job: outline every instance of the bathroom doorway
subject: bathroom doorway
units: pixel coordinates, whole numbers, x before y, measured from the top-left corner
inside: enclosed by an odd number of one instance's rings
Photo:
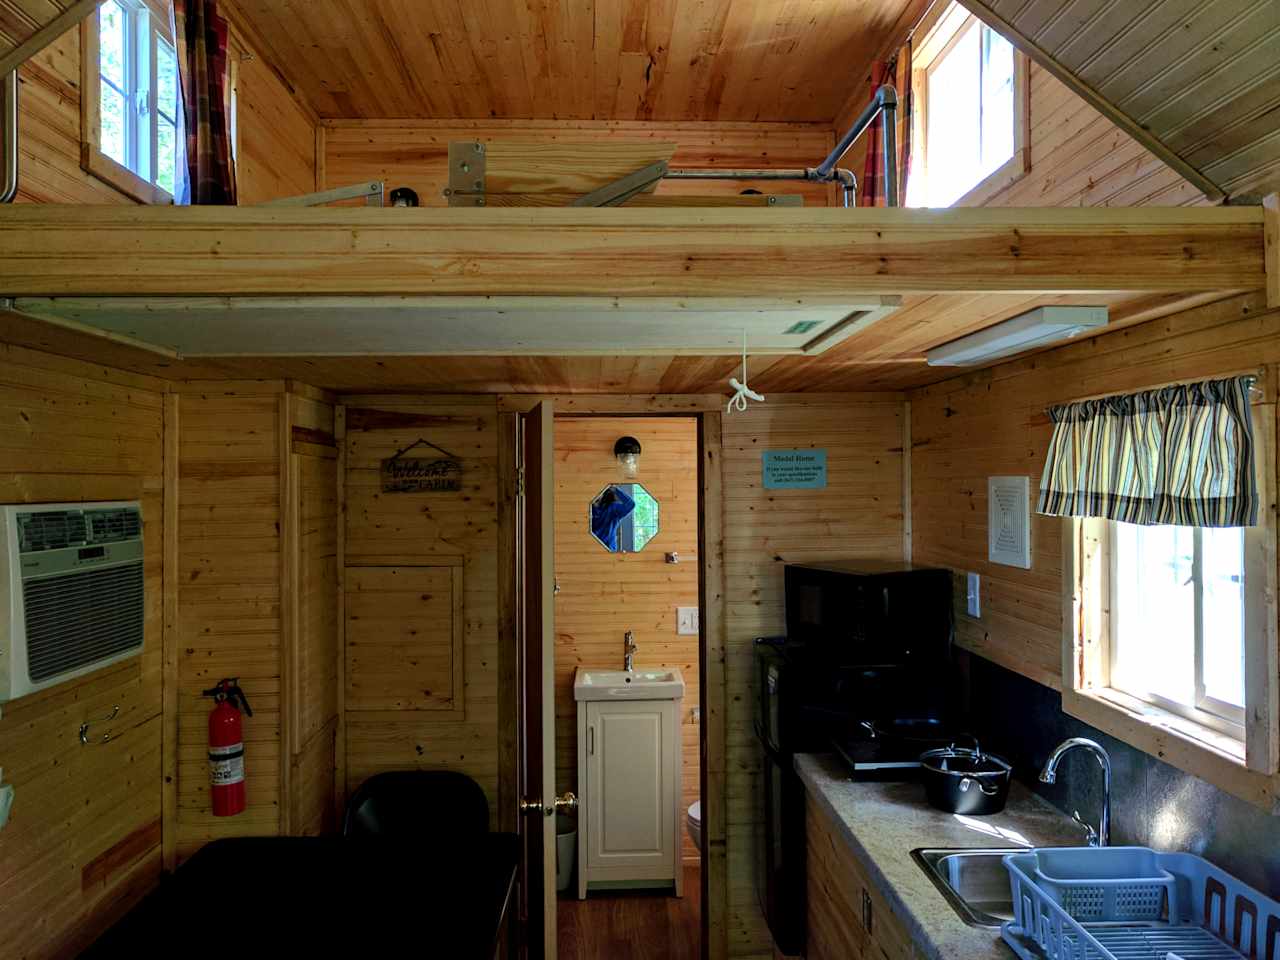
[[[561,960],[605,956],[622,960],[632,956],[701,957],[702,854],[700,849],[702,781],[702,497],[699,417],[686,415],[590,415],[557,415],[555,422],[555,660],[556,794],[572,791],[580,797],[577,816],[557,816],[558,953]],[[580,671],[618,674],[629,669],[634,678],[679,677],[684,693],[673,702],[647,698],[631,706],[609,703],[612,727],[625,731],[609,739],[575,694],[575,678]],[[617,748],[644,754],[662,814],[654,820],[651,803],[619,804],[616,787],[600,786],[619,765],[606,754]],[[587,836],[577,826],[605,811],[605,800],[592,792],[610,790],[608,829],[593,821]],[[608,833],[635,843],[638,857],[609,846]],[[674,855],[674,878],[644,862]],[[641,793],[649,789],[648,772],[632,769]],[[643,737],[670,721],[675,736]],[[615,856],[619,865],[600,869],[589,866]],[[673,772],[680,788],[662,783]],[[663,759],[673,744],[677,755]]]

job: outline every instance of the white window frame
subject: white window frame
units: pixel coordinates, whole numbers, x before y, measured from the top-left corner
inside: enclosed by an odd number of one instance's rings
[[[1256,472],[1262,504],[1258,525],[1245,531],[1245,704],[1241,727],[1156,697],[1140,697],[1111,685],[1111,587],[1113,582],[1112,521],[1097,519],[1065,520],[1062,549],[1064,592],[1062,660],[1062,694],[1064,711],[1148,753],[1258,805],[1279,810],[1274,777],[1280,767],[1280,644],[1277,639],[1276,593],[1276,407],[1273,387],[1265,386],[1266,402],[1253,404]]]
[[[1193,703],[1183,703],[1153,692],[1132,690],[1116,684],[1114,689],[1241,741],[1245,739],[1245,711],[1243,707],[1217,700],[1207,695],[1203,679],[1204,626],[1202,610],[1203,600],[1203,577],[1202,528],[1193,528],[1193,545],[1192,580],[1194,587],[1195,622],[1194,626],[1193,663],[1195,691]],[[1120,574],[1118,567],[1118,551],[1114,548],[1117,523],[1109,520],[1103,533],[1112,593]],[[1244,541],[1244,557],[1260,557],[1258,538],[1265,534],[1261,527],[1245,528]],[[1107,644],[1110,670],[1114,673],[1120,654],[1118,638],[1110,637]],[[1260,625],[1249,623],[1247,608],[1244,626],[1246,644],[1251,631],[1257,633]],[[1245,572],[1247,585],[1251,586],[1259,571],[1249,570]]]
[[[932,24],[927,24],[922,39],[913,52],[912,75],[912,172],[927,177],[929,158],[928,127],[928,91],[930,74],[970,29],[991,29],[954,1],[943,8]],[[1025,176],[1030,169],[1029,63],[1024,54],[1014,46],[1014,143],[1011,157],[955,201],[952,206],[980,206]]]
[[[125,164],[103,152],[101,142],[101,83],[106,82],[101,74],[98,10],[83,20],[81,27],[81,109],[82,169],[134,199],[144,203],[161,204],[172,203],[172,195],[155,181],[158,165],[158,128],[160,113],[157,100],[157,81],[158,45],[162,42],[176,51],[163,4],[146,0],[117,0],[127,15],[125,62],[128,89],[122,91],[114,84],[110,85],[125,98]],[[138,102],[141,95],[146,97],[145,118],[139,115]],[[139,22],[144,16],[146,20],[146,44],[139,43],[143,31]],[[139,69],[145,58],[145,76],[139,76]]]

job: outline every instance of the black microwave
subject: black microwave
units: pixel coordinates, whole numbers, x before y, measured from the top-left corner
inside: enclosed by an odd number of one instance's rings
[[[785,611],[788,642],[803,644],[810,654],[829,664],[850,667],[940,666],[949,661],[953,632],[951,571],[943,569],[914,567],[910,564],[869,561],[836,561],[827,563],[788,564],[785,569]]]

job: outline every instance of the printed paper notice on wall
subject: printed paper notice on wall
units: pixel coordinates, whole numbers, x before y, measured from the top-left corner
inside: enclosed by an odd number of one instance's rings
[[[805,449],[801,450],[767,450],[763,452],[763,485],[765,489],[824,489],[827,485],[827,453],[825,449]]]

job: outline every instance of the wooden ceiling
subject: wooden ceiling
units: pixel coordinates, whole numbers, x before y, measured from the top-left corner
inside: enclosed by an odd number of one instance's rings
[[[4,77],[17,65],[51,42],[94,9],[101,0],[0,0],[0,78]]]
[[[1275,0],[1000,0],[960,1],[1209,195],[1262,194],[1280,188],[1280,3]]]
[[[341,392],[542,393],[693,394],[726,392],[727,377],[738,374],[741,361],[730,356],[685,356],[293,357],[237,357],[176,360],[74,330],[54,326],[12,312],[0,311],[0,351],[5,342],[168,379],[293,379]],[[895,391],[936,383],[956,375],[958,368],[930,367],[924,363],[924,350],[1044,303],[1105,303],[1112,307],[1108,331],[1169,315],[1201,303],[1227,298],[1226,292],[1212,294],[1067,296],[1011,294],[944,294],[906,298],[903,308],[824,353],[813,357],[754,357],[749,362],[749,379],[752,387],[766,393],[870,391]]]
[[[907,30],[928,0],[578,0],[534,3],[527,0],[223,0],[231,17],[253,36],[257,47],[323,118],[502,118],[751,121],[832,121],[853,93],[864,99],[868,64]]]

